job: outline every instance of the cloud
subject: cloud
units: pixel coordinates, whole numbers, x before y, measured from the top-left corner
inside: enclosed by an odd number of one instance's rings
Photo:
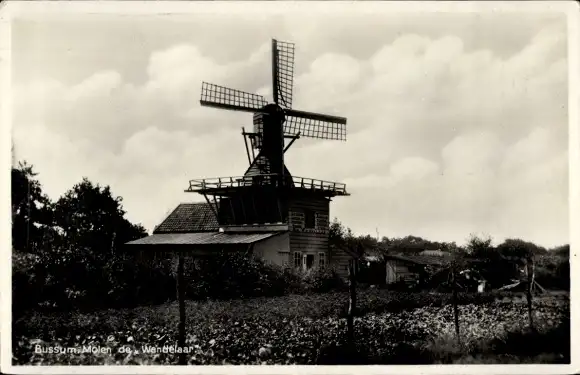
[[[423,235],[436,240],[462,241],[472,232],[487,232],[499,239],[514,236],[550,245],[568,241],[567,170],[567,68],[565,35],[560,27],[549,26],[530,36],[527,45],[511,54],[498,53],[491,47],[473,49],[464,35],[407,33],[377,45],[366,57],[324,48],[327,35],[308,41],[296,33],[300,47],[296,55],[297,64],[302,64],[295,77],[294,108],[348,117],[348,142],[300,140],[287,152],[288,169],[295,175],[347,182],[351,196],[334,200],[330,211],[358,233],[374,233],[377,226],[383,236]],[[15,86],[14,131],[18,156],[36,165],[43,185],[55,198],[85,175],[103,184],[110,184],[114,193],[122,195],[130,219],[152,228],[175,203],[200,199],[182,192],[191,178],[243,174],[247,163],[240,127],[251,128],[251,115],[199,107],[201,80],[271,97],[270,44],[263,43],[244,59],[229,62],[212,55],[195,44],[183,43],[152,51],[145,67],[146,79],[141,83],[128,82],[121,72],[111,69],[100,70],[73,84],[48,79]],[[312,36],[316,25],[305,20],[303,32]]]

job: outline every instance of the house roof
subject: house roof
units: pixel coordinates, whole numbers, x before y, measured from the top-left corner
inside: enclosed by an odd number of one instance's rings
[[[203,232],[211,232],[218,231],[219,227],[219,224],[212,210],[208,203],[182,203],[177,206],[153,232],[154,234],[165,233],[180,233]]]
[[[223,245],[250,244],[264,240],[279,234],[281,232],[253,233],[235,233],[213,232],[201,232],[197,233],[158,233],[153,235],[129,242],[127,245],[211,245]]]
[[[356,259],[361,258],[364,254],[360,253],[362,254],[357,253],[354,249],[352,249],[348,246],[341,245],[337,246],[335,245],[331,245],[332,252],[333,251],[341,251],[345,253],[349,256]]]
[[[448,256],[426,255],[406,255],[390,254],[386,254],[384,257],[387,259],[391,259],[398,260],[404,262],[422,265],[443,265],[449,263],[450,260]]]

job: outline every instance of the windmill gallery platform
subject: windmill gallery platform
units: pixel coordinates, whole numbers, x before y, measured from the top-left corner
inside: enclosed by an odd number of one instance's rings
[[[253,133],[242,130],[249,166],[243,176],[191,180],[185,191],[197,193],[204,197],[205,203],[182,203],[154,230],[153,235],[128,243],[131,249],[146,252],[173,252],[194,256],[208,256],[221,250],[248,252],[280,266],[291,266],[305,270],[332,264],[339,274],[346,276],[351,253],[345,249],[330,249],[328,241],[329,227],[329,206],[333,197],[348,195],[345,184],[315,179],[292,176],[284,163],[284,154],[296,140],[303,137],[346,141],[346,118],[295,110],[292,106],[294,55],[294,44],[272,40],[273,103],[269,104],[262,96],[203,82],[200,105],[223,109],[253,113]]]

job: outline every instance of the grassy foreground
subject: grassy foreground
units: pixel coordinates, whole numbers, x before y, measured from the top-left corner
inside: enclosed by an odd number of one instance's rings
[[[449,295],[397,293],[378,290],[367,290],[359,293],[359,315],[355,320],[356,347],[346,345],[346,293],[333,293],[228,301],[187,302],[186,345],[190,364],[338,364],[349,363],[372,364],[483,363],[567,363],[570,357],[569,299],[541,298],[534,305],[535,332],[529,331],[526,303],[494,301],[492,296],[462,296],[460,302],[461,346],[454,335],[453,314]],[[178,312],[175,302],[162,305],[81,313],[31,313],[13,321],[13,364],[78,365],[177,364],[176,344]]]

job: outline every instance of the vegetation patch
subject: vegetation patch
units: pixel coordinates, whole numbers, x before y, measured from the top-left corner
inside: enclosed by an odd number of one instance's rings
[[[565,300],[546,299],[537,302],[535,308],[537,331],[528,333],[526,304],[492,302],[485,304],[460,305],[461,345],[457,344],[454,334],[452,305],[431,305],[403,310],[368,311],[355,319],[355,343],[353,348],[346,341],[346,319],[337,314],[338,294],[318,294],[225,301],[187,302],[186,343],[190,351],[187,355],[190,364],[269,364],[364,363],[383,364],[406,363],[464,363],[482,357],[501,362],[511,355],[510,360],[525,363],[532,361],[569,362],[569,302]],[[14,361],[18,364],[174,364],[178,355],[170,349],[176,345],[178,314],[176,303],[151,307],[101,311],[93,313],[44,314],[36,313],[21,319],[14,324],[13,341]],[[96,353],[36,353],[36,348],[60,347],[67,348],[81,348],[87,345],[100,348],[107,347],[112,350]],[[161,348],[156,353],[147,348]]]

